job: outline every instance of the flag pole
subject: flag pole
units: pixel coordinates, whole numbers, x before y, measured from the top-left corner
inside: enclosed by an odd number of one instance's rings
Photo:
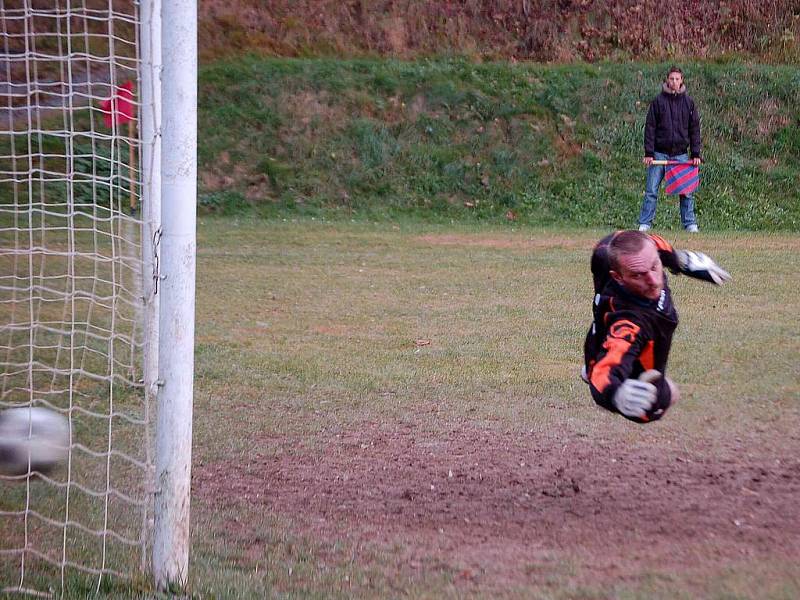
[[[695,164],[691,161],[685,161],[663,160],[654,160],[649,164],[659,166],[689,165]]]

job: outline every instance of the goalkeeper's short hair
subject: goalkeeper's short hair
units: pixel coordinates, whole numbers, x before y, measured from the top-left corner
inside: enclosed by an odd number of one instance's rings
[[[645,233],[634,230],[627,230],[620,232],[613,236],[607,247],[607,255],[610,269],[619,272],[620,262],[620,257],[624,255],[631,255],[636,254],[642,250],[647,243],[653,243],[653,240]]]

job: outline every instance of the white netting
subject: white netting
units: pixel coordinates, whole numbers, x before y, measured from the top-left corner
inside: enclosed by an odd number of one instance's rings
[[[143,248],[152,242],[142,220],[142,145],[139,140],[141,63],[138,40],[140,3],[133,0],[0,0],[0,32],[3,38],[0,63],[0,408],[35,405],[56,410],[69,418],[73,435],[68,464],[46,476],[0,478],[0,591],[46,592],[99,586],[105,574],[131,576],[148,563],[152,514],[152,467],[149,398],[145,391],[142,362],[145,345],[156,341],[144,339],[149,267],[142,262]],[[105,125],[103,103],[128,81],[133,83],[133,121]]]

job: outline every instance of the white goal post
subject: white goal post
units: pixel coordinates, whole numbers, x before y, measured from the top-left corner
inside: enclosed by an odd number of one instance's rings
[[[39,406],[62,414],[71,423],[68,461],[49,473],[0,474],[0,594],[85,595],[131,581],[149,581],[160,590],[184,585],[188,578],[194,331],[197,81],[197,0],[0,0],[0,355],[0,409]]]

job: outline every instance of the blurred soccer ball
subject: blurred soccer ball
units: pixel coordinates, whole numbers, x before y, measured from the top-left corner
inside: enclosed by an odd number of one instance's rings
[[[54,411],[39,407],[11,408],[0,413],[0,474],[8,476],[22,476],[31,472],[48,473],[67,459],[69,448],[69,422],[65,417]]]

